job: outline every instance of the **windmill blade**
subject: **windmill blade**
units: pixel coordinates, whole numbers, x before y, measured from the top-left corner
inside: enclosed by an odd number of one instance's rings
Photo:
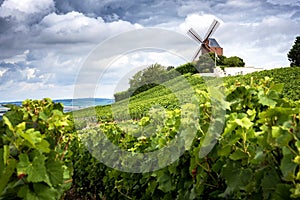
[[[195,61],[199,56],[199,55],[202,50],[202,45],[200,45],[200,46],[197,50],[192,59],[192,61]]]
[[[204,41],[208,39],[216,30],[219,26],[221,24],[216,20],[214,18],[214,20],[211,25],[206,34],[205,37]]]
[[[202,39],[196,32],[193,28],[190,28],[187,33],[188,35],[196,41],[200,43],[203,43],[203,40]]]

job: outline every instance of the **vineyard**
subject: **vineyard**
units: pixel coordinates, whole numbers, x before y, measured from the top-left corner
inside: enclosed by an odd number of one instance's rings
[[[300,199],[300,193],[300,68],[294,67],[257,72],[243,76],[229,77],[218,80],[188,74],[177,77],[128,99],[121,100],[112,105],[93,107],[70,113],[63,113],[62,104],[54,103],[49,99],[39,100],[26,100],[21,107],[12,106],[0,122],[0,199],[153,199]],[[122,150],[122,155],[110,150],[109,143]],[[139,159],[143,155],[152,155],[158,153],[148,159]]]

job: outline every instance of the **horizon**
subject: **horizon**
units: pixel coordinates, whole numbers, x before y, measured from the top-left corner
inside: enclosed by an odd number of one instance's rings
[[[86,100],[88,99],[101,100],[99,99],[104,100],[116,100],[113,98],[108,98],[94,97],[96,98],[92,97],[88,97],[84,98],[69,98],[55,99],[49,98],[53,101],[57,101],[70,100]],[[21,103],[25,100],[28,100],[26,99],[22,99],[24,100],[20,100],[4,101],[0,101],[0,106],[5,103]],[[43,100],[41,99],[28,99],[31,100]],[[49,97],[45,97],[43,98],[47,98]]]

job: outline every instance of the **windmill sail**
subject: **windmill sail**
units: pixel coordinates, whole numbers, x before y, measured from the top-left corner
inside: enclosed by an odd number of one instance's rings
[[[214,20],[211,25],[206,34],[204,38],[206,38],[203,40],[207,40],[216,30],[219,26],[221,24],[216,20]]]
[[[186,33],[190,36],[196,41],[200,43],[203,43],[203,40],[202,39],[196,32],[193,28],[190,28],[188,32]]]
[[[192,59],[192,61],[198,60],[196,59],[199,58],[200,54],[200,53],[202,50],[202,44],[197,50]]]

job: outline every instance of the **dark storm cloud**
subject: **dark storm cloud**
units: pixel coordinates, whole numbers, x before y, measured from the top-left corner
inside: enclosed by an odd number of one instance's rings
[[[4,34],[4,33],[9,31],[11,28],[13,24],[11,21],[11,18],[10,17],[6,17],[2,18],[0,16],[0,34]]]
[[[102,1],[94,0],[88,0],[84,1],[74,0],[55,0],[56,8],[58,13],[66,13],[74,10],[92,16],[100,16],[106,21],[113,21],[119,19],[129,21],[133,23],[139,23],[144,22],[144,24],[152,25],[163,22],[172,18],[177,17],[177,9],[180,5],[180,1],[175,1],[147,0],[129,1],[113,0],[115,1],[107,0]]]
[[[207,13],[216,15],[227,20],[246,20],[250,21],[254,19],[258,21],[266,16],[277,15],[296,12],[300,10],[299,1],[293,0],[288,1],[288,3],[282,3],[281,1],[273,0],[262,0],[258,1],[244,0],[217,0],[213,1],[209,0],[169,0],[165,1],[157,0],[149,0],[151,1],[143,0],[132,1],[114,0],[103,0],[105,1],[91,0],[82,1],[76,0],[55,0],[56,4],[57,13],[66,13],[74,10],[91,16],[101,16],[106,21],[112,21],[118,19],[129,21],[133,23],[140,23],[144,25],[153,25],[179,19],[185,17],[189,14],[194,13]]]

